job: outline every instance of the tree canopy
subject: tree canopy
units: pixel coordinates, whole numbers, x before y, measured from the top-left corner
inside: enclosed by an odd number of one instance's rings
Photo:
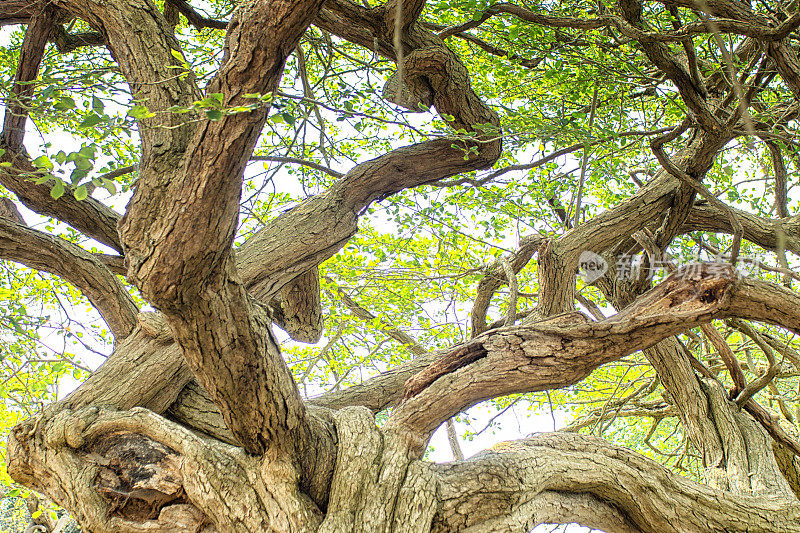
[[[36,509],[51,501],[67,510],[85,531],[320,531],[528,531],[540,524],[576,524],[613,532],[800,531],[800,340],[800,274],[800,144],[796,140],[800,104],[800,12],[796,1],[652,0],[493,3],[482,0],[5,0],[0,6],[4,122],[0,139],[0,300],[2,426],[8,435],[6,496],[26,496],[34,523],[58,531],[57,515]],[[521,426],[522,436],[464,459],[459,443],[488,431],[507,410],[520,408],[565,419],[559,432]],[[437,464],[426,457],[431,434],[445,427],[454,461]],[[479,404],[492,414],[477,419],[470,409]]]

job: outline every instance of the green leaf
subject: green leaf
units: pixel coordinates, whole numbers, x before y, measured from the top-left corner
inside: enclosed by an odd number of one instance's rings
[[[59,199],[65,192],[64,182],[57,178],[55,184],[50,193],[53,199]]]
[[[151,113],[145,106],[140,105],[136,105],[128,111],[128,115],[138,120],[149,118],[156,116],[155,113]]]
[[[70,97],[63,97],[53,105],[53,108],[58,111],[66,111],[75,108],[76,105],[74,100]]]
[[[42,155],[33,160],[33,164],[39,168],[47,169],[48,170],[52,170],[54,167],[53,163],[50,160],[47,155]]]
[[[181,63],[182,67],[188,70],[189,66],[184,56],[181,51],[173,49],[170,49],[171,55],[174,57]]]
[[[92,113],[87,116],[84,119],[78,126],[80,128],[87,128],[95,126],[104,120],[102,117],[94,113]]]
[[[82,146],[77,153],[84,157],[92,159],[94,158],[97,147],[94,143]]]
[[[86,185],[80,185],[75,189],[73,194],[76,200],[80,201],[86,199],[88,195],[88,191]]]
[[[104,179],[102,185],[102,187],[106,189],[111,195],[115,195],[117,191],[116,188],[114,181],[108,179]]]
[[[104,103],[100,99],[93,95],[92,100],[92,109],[98,113],[103,113],[104,109]]]
[[[215,121],[221,119],[223,116],[223,112],[217,109],[209,109],[205,111],[205,113],[207,118]]]

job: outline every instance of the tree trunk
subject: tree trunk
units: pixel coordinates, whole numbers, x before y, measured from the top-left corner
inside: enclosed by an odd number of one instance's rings
[[[800,98],[800,65],[788,37],[800,24],[800,15],[767,17],[755,14],[748,4],[728,0],[689,7],[698,21],[667,32],[651,31],[639,0],[620,0],[612,13],[568,18],[500,2],[469,21],[436,34],[420,18],[427,4],[421,0],[391,0],[374,8],[339,0],[241,0],[228,21],[208,21],[183,0],[169,0],[169,21],[152,0],[6,1],[0,11],[0,23],[29,23],[4,126],[1,183],[37,212],[55,217],[123,254],[109,259],[20,224],[14,217],[0,217],[1,257],[60,275],[84,292],[112,330],[117,343],[110,358],[70,396],[15,427],[8,442],[8,471],[15,481],[44,494],[70,511],[88,532],[524,532],[541,523],[576,523],[610,532],[800,532],[798,444],[751,395],[767,381],[748,382],[712,319],[751,319],[800,333],[800,295],[788,287],[742,277],[730,263],[702,263],[680,267],[655,287],[641,277],[628,284],[597,281],[618,314],[594,321],[575,309],[577,271],[583,253],[613,255],[633,249],[655,261],[682,231],[733,232],[736,251],[742,236],[767,250],[800,252],[798,218],[766,219],[727,208],[701,183],[726,145],[744,131],[770,135],[797,118],[796,102],[769,113],[760,102],[756,125],[746,109],[777,75],[792,94]],[[662,170],[626,200],[559,235],[528,237],[504,267],[490,269],[478,288],[469,341],[424,354],[349,389],[303,399],[271,328],[275,322],[296,340],[316,342],[322,331],[319,265],[340,250],[357,231],[359,218],[375,200],[412,188],[493,166],[502,156],[501,117],[475,93],[464,61],[443,39],[464,33],[501,14],[548,28],[614,32],[637,47],[680,102],[687,114],[677,127],[659,129],[650,146]],[[397,64],[385,95],[409,106],[430,105],[455,133],[399,148],[359,164],[234,247],[246,164],[266,123],[287,59],[311,24]],[[22,145],[33,85],[48,41],[74,17],[86,22],[109,50],[135,98],[148,112],[138,114],[141,151],[135,192],[123,217],[93,200],[58,199],[28,179],[37,171]],[[643,456],[593,437],[567,433],[538,435],[496,446],[469,459],[438,465],[422,459],[432,433],[454,415],[487,399],[572,386],[599,367],[641,350],[656,371],[692,444],[702,456],[706,484],[684,478]],[[176,9],[196,26],[227,29],[219,67],[202,91],[174,35]],[[538,248],[538,306],[519,324],[514,303],[502,323],[486,325],[492,294],[505,282],[517,290],[515,277]],[[761,66],[744,93],[732,64],[710,72],[692,56],[692,37],[722,31],[743,40],[733,54],[737,65]],[[697,326],[715,346],[734,385],[730,389],[681,345],[676,336]],[[158,313],[141,313],[117,274],[121,270]],[[199,113],[204,96],[219,104],[218,115]],[[768,341],[740,326],[767,353]],[[682,142],[671,159],[663,146]],[[686,2],[664,2],[676,13]],[[391,338],[411,339],[395,328]],[[379,427],[375,414],[389,410]]]

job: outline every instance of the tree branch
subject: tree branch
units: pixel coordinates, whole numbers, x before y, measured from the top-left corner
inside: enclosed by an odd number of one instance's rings
[[[450,416],[480,401],[501,395],[558,388],[580,381],[599,365],[652,345],[669,336],[713,319],[733,316],[783,325],[794,332],[800,332],[799,295],[774,284],[736,277],[735,271],[726,263],[688,265],[678,270],[663,282],[617,314],[599,322],[591,322],[579,313],[566,313],[541,322],[487,332],[463,345],[454,348],[407,382],[404,402],[394,409],[387,426],[418,436],[426,443],[428,433]]]
[[[430,465],[439,484],[440,505],[434,520],[442,525],[442,530],[476,532],[526,530],[555,518],[556,523],[577,522],[585,526],[611,531],[634,531],[648,533],[703,533],[709,531],[756,531],[766,533],[790,532],[800,527],[800,506],[794,501],[772,497],[738,496],[699,484],[671,472],[654,461],[634,452],[611,445],[595,437],[565,433],[552,433],[504,444],[501,450],[485,452],[464,462]],[[542,505],[534,495],[549,493],[556,502],[564,493],[590,496],[596,515],[581,508],[572,513],[567,505],[571,500],[567,497],[560,501],[567,511],[539,514],[534,512]]]
[[[781,220],[771,219],[750,213],[728,206],[729,210],[733,213],[742,227],[742,237],[766,250],[777,250],[779,246],[779,231],[784,235],[783,245],[785,250],[800,256],[800,214]],[[698,230],[702,231],[734,233],[729,218],[714,205],[695,205],[690,212],[681,231],[684,233]]]
[[[55,15],[53,10],[44,9],[32,17],[27,29],[19,55],[19,60],[14,82],[9,100],[6,105],[2,136],[2,143],[14,151],[19,150],[22,146],[31,98],[35,87],[33,82],[37,77],[40,64],[43,58],[47,43],[54,26]]]
[[[40,214],[61,220],[93,239],[112,248],[121,253],[122,249],[117,230],[117,224],[121,216],[97,200],[89,198],[79,201],[71,194],[65,194],[57,199],[53,199],[50,188],[47,184],[35,185],[28,180],[40,175],[41,171],[35,168],[27,154],[5,147],[5,153],[0,157],[0,161],[11,163],[11,167],[0,168],[0,183],[15,194],[26,207]]]
[[[775,192],[774,205],[775,211],[777,218],[786,218],[790,216],[787,206],[787,172],[780,147],[775,142],[767,141],[766,144],[769,149],[774,171]]]
[[[184,0],[166,0],[172,5],[182,14],[186,17],[190,24],[199,30],[207,28],[218,29],[226,29],[229,23],[229,22],[207,18],[199,14],[189,3]]]
[[[135,326],[138,309],[131,296],[118,280],[98,258],[69,241],[40,232],[10,221],[0,218],[0,257],[20,263],[34,269],[55,274],[72,284],[84,294],[101,315],[118,342],[128,336]]]
[[[265,156],[255,155],[250,157],[250,161],[263,161],[283,163],[293,163],[321,171],[335,178],[341,178],[345,175],[321,164],[310,161],[292,157],[274,156]]]

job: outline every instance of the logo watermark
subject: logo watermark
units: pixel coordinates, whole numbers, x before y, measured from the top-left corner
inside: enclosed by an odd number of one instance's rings
[[[579,257],[579,274],[581,277],[587,284],[592,283],[605,275],[608,270],[608,264],[604,258],[598,254],[590,251],[583,251]]]
[[[649,280],[658,277],[662,277],[679,268],[690,269],[694,267],[700,268],[701,259],[695,256],[686,258],[675,256],[665,255],[663,260],[652,260],[646,261],[643,255],[622,254],[616,257],[613,274],[616,279],[623,280],[629,280],[638,279],[642,276]],[[605,258],[596,253],[586,250],[579,255],[578,274],[585,283],[590,284],[605,276],[609,271],[609,265]],[[753,275],[762,263],[762,259],[756,256],[739,255],[736,268],[741,275],[748,276]],[[703,265],[714,264],[727,265],[730,261],[730,254],[721,254],[702,261]]]

